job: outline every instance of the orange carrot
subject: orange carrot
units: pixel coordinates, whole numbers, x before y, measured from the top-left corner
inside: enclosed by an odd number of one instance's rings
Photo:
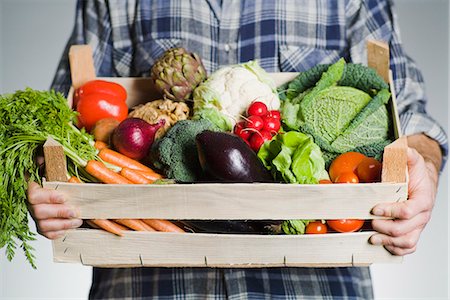
[[[98,153],[98,156],[104,161],[120,167],[126,167],[132,169],[141,170],[146,172],[155,173],[152,169],[144,165],[139,162],[111,149],[105,148]]]
[[[95,141],[94,146],[96,149],[101,150],[105,148],[109,148],[108,144],[105,143],[101,141]]]
[[[120,175],[109,169],[101,162],[93,160],[89,160],[85,168],[86,171],[91,175],[95,177],[104,183],[111,184],[132,184],[132,182]]]
[[[169,221],[165,220],[157,219],[142,219],[142,221],[148,225],[149,225],[154,228],[158,231],[167,232],[185,232],[184,230],[173,223]]]
[[[162,178],[162,175],[155,172],[147,172],[139,170],[135,170],[138,172],[143,176],[149,180],[153,182],[157,180]]]
[[[132,183],[137,184],[150,184],[155,180],[150,180],[141,174],[136,170],[125,167],[123,167],[120,172],[121,175],[125,178],[131,181]]]
[[[110,220],[104,219],[92,219],[87,222],[89,223],[93,223],[94,225],[99,227],[111,233],[115,234],[119,236],[123,236],[122,230],[127,230],[127,228]]]
[[[120,224],[137,231],[156,231],[151,226],[147,226],[147,224],[142,221],[138,219],[115,219],[114,221]]]
[[[70,183],[82,183],[82,182],[79,178],[75,176],[71,176],[68,181]]]

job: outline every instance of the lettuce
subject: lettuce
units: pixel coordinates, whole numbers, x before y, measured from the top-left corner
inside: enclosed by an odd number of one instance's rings
[[[328,179],[328,174],[325,169],[325,163],[320,149],[312,140],[309,136],[300,132],[291,131],[285,133],[279,134],[269,141],[263,144],[258,153],[258,156],[266,167],[277,181],[281,181],[289,183],[310,184],[317,184],[322,179]]]

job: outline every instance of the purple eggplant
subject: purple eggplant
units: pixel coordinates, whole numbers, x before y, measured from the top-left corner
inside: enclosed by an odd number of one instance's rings
[[[206,130],[196,136],[196,142],[200,164],[204,172],[209,175],[213,181],[233,183],[269,182],[273,182],[273,178],[269,172],[264,166],[256,154],[241,138],[233,134]]]

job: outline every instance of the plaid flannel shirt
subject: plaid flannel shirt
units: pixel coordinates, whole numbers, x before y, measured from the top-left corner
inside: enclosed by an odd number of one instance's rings
[[[90,44],[94,52],[94,63],[98,76],[147,76],[154,61],[166,50],[172,47],[181,46],[198,53],[209,73],[224,65],[258,59],[261,66],[269,72],[300,72],[322,63],[332,63],[343,57],[348,61],[366,64],[366,40],[371,39],[386,41],[390,47],[391,62],[401,124],[404,134],[409,135],[422,132],[439,142],[446,158],[448,149],[447,138],[443,130],[425,111],[426,100],[421,74],[401,46],[396,18],[390,0],[263,0],[115,0],[95,1],[78,1],[75,27],[63,55],[52,85],[57,90],[67,93],[70,85],[70,75],[68,61],[68,47],[73,44]],[[260,299],[264,298],[295,299],[368,299],[373,298],[369,268],[339,268],[203,269],[140,268],[136,269],[94,269],[93,283],[90,298],[111,299],[219,299],[228,297],[232,299]]]

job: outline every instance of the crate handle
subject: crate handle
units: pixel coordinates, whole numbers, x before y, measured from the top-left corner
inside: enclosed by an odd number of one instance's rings
[[[389,77],[390,63],[389,48],[388,44],[382,41],[372,40],[367,41],[367,54],[368,66],[376,70],[377,73],[383,78],[386,83],[389,83]]]
[[[43,148],[45,163],[46,180],[50,181],[54,181],[67,182],[67,172],[66,159],[62,145],[55,140],[51,137],[49,137],[44,144]]]
[[[81,86],[85,83],[96,78],[96,75],[93,58],[93,53],[92,49],[90,45],[72,45],[69,50],[69,59],[70,69],[72,84],[73,88],[75,89]]]

